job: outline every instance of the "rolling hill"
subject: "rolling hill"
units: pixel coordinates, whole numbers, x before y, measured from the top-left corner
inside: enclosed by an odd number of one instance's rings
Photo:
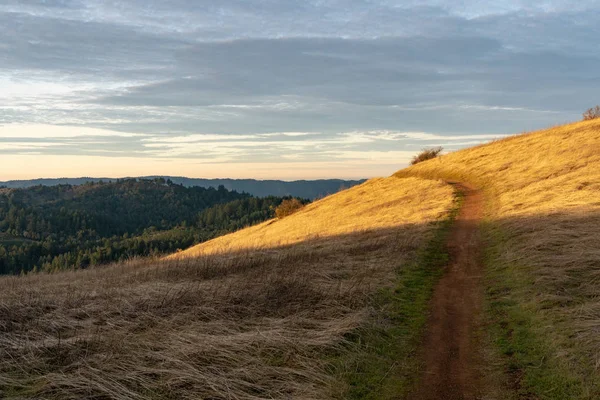
[[[450,228],[462,203],[459,182],[480,189],[485,202],[483,219],[465,221],[481,232],[483,275],[481,282],[482,316],[477,334],[481,355],[482,399],[596,399],[600,393],[598,366],[600,307],[597,296],[600,228],[600,120],[571,124],[512,137],[445,155],[397,172],[393,177],[375,179],[314,202],[288,217],[272,220],[207,242],[161,260],[136,260],[104,268],[0,278],[0,396],[7,398],[100,398],[123,399],[162,398],[264,399],[269,398],[401,398],[409,395],[422,373],[422,338],[428,323],[429,301],[449,259]],[[449,294],[461,300],[460,289]]]

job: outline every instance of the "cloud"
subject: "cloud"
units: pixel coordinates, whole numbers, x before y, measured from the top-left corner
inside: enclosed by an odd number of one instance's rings
[[[422,132],[404,132],[384,130],[374,131],[359,131],[328,133],[324,132],[277,132],[238,134],[197,133],[177,136],[165,134],[141,134],[82,127],[42,125],[0,125],[0,153],[7,154],[14,152],[34,151],[47,155],[94,154],[108,157],[169,158],[208,160],[215,163],[238,163],[250,160],[278,162],[293,160],[313,161],[344,158],[356,160],[361,159],[367,160],[380,157],[382,162],[394,159],[401,163],[406,158],[386,157],[395,152],[413,153],[415,148],[429,145],[433,142],[450,145],[466,139],[482,141],[500,137],[492,134],[472,135],[440,135]]]
[[[294,132],[260,133],[243,135],[195,134],[186,136],[142,138],[140,143],[143,149],[139,152],[157,157],[180,157],[187,158],[198,157],[204,159],[218,159],[222,162],[245,162],[248,158],[259,159],[265,158],[272,161],[285,160],[318,160],[330,157],[338,159],[354,159],[389,161],[393,159],[402,164],[415,152],[413,148],[432,145],[432,141],[451,147],[470,139],[467,143],[479,143],[504,136],[493,134],[465,135],[439,135],[422,132],[368,131],[354,131],[330,134],[319,132]]]
[[[141,134],[83,127],[40,125],[0,125],[0,153],[4,155],[34,151],[44,155],[100,155],[106,157],[128,157],[166,159],[192,159],[215,163],[271,162],[280,163],[286,160],[321,161],[332,159],[364,160],[373,163],[386,163],[393,160],[400,164],[408,160],[407,155],[422,147],[440,144],[449,148],[455,148],[461,143],[478,143],[503,136],[495,134],[461,135],[441,135],[423,132],[407,132],[384,130],[338,132],[265,132],[241,134],[197,133],[176,136],[167,134]]]
[[[432,140],[453,142],[452,141],[469,139],[476,140],[491,140],[506,136],[507,135],[491,134],[452,135],[442,135],[423,132],[398,132],[386,130],[382,130],[378,131],[367,131],[363,132],[357,131],[340,134],[357,141],[361,140],[366,141],[373,141],[377,140],[394,141],[405,139],[413,139],[419,141],[432,141]]]
[[[258,137],[255,135],[228,135],[206,134],[191,134],[193,135],[166,137],[152,137],[143,140],[146,142],[155,142],[151,145],[149,144],[146,146],[160,146],[166,144],[183,144],[183,145],[200,142],[221,142],[244,139],[252,139]]]
[[[411,151],[357,151],[332,151],[327,154],[336,159],[353,160],[357,161],[358,160],[376,164],[387,163],[393,163],[404,164],[408,162],[415,153]]]
[[[2,69],[58,71],[77,74],[79,78],[86,77],[91,80],[93,74],[96,82],[118,79],[142,80],[149,77],[155,78],[172,63],[171,55],[174,50],[189,42],[166,36],[137,30],[133,27],[109,22],[96,22],[83,19],[75,20],[16,12],[0,12],[0,31],[4,44]]]
[[[361,118],[372,124],[381,118],[392,119],[395,112],[426,115],[435,112],[436,117],[423,121],[423,128],[430,130],[448,126],[447,121],[460,115],[462,121],[456,129],[472,130],[480,123],[483,114],[513,112],[533,121],[561,121],[577,114],[594,100],[600,73],[594,66],[600,64],[600,57],[592,54],[575,56],[550,51],[527,53],[513,51],[499,40],[483,37],[458,36],[445,38],[405,37],[371,39],[289,38],[273,39],[253,39],[200,43],[179,52],[176,56],[180,77],[155,83],[133,86],[114,95],[101,97],[94,101],[101,105],[128,107],[184,107],[235,110],[231,118],[225,118],[230,125],[255,124],[254,129],[265,129],[268,123],[280,123],[274,130],[283,126],[278,120],[295,122],[302,117],[307,127],[313,123],[323,123],[334,116],[335,123],[343,124],[343,117],[336,117],[337,110],[351,120],[354,107],[374,107],[376,111]],[[265,102],[278,98],[294,98],[296,103],[290,109],[266,107]],[[575,91],[580,95],[564,103],[564,96]],[[387,128],[409,128],[396,122],[395,126],[388,124]],[[231,108],[234,101],[245,104]]]
[[[148,135],[136,133],[130,133],[113,131],[102,129],[83,127],[64,126],[32,124],[8,124],[6,125],[0,125],[0,139],[5,138],[19,138],[38,139],[61,138],[105,137],[144,137]]]
[[[250,39],[199,43],[177,53],[177,61],[182,77],[148,85],[131,87],[117,96],[110,96],[99,99],[100,103],[128,105],[173,106],[219,106],[241,101],[250,106],[261,104],[264,99],[280,96],[295,96],[306,102],[311,99],[363,105],[386,105],[415,102],[425,94],[424,89],[435,91],[440,101],[445,85],[455,82],[459,85],[473,69],[470,65],[500,49],[499,41],[480,37],[434,39],[422,37],[361,40],[317,38]],[[447,87],[446,91],[457,87]]]
[[[61,146],[61,143],[36,142],[0,142],[0,150],[18,150],[18,151],[35,149],[42,148],[46,148],[56,146]]]

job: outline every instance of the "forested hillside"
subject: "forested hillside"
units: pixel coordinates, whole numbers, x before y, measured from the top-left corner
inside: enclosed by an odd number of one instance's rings
[[[274,208],[283,200],[275,197],[255,198],[248,194],[228,190],[221,186],[217,188],[186,187],[158,178],[153,180],[137,179],[128,179],[107,183],[103,182],[80,185],[37,186],[26,189],[0,189],[0,274],[18,273],[35,269],[54,270],[69,268],[84,268],[90,265],[126,259],[136,256],[160,254],[174,251],[211,238],[219,234],[232,231],[272,217]]]

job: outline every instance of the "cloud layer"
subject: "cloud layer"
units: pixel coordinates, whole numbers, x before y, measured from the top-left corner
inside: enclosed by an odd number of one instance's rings
[[[368,162],[381,161],[385,168],[399,168],[410,152],[433,143],[458,148],[503,134],[527,130],[576,119],[584,109],[596,103],[600,84],[599,6],[596,1],[580,1],[574,6],[568,1],[523,2],[437,1],[277,1],[271,0],[157,1],[6,0],[0,6],[0,155],[29,154],[182,159],[191,157],[221,164],[335,160],[342,169],[344,160]],[[380,174],[393,172],[382,167]],[[398,159],[397,167],[387,163]]]

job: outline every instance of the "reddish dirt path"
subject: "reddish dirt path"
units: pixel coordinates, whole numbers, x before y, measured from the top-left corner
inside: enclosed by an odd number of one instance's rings
[[[410,399],[419,400],[470,400],[481,399],[479,370],[481,365],[476,338],[476,333],[480,323],[481,308],[483,296],[482,279],[483,268],[481,257],[481,242],[478,225],[483,213],[483,202],[482,195],[479,191],[461,184],[455,184],[456,188],[464,193],[465,197],[463,205],[452,229],[448,243],[450,262],[434,291],[424,344],[424,351],[425,370],[417,387]]]

